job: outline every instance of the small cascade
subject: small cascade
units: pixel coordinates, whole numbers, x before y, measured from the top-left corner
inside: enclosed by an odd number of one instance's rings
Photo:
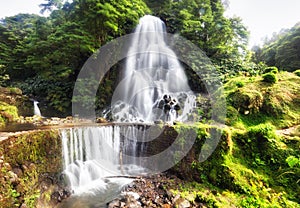
[[[41,117],[41,115],[42,117],[41,112],[38,105],[39,102],[34,100],[33,102],[34,106],[34,115],[39,116]]]
[[[126,59],[126,64],[121,81],[115,91],[112,101],[112,105],[109,116],[106,114],[107,117],[112,117],[113,120],[119,122],[142,122],[153,123],[154,121],[161,120],[168,122],[172,122],[175,120],[184,121],[188,121],[190,116],[195,108],[196,98],[188,85],[188,81],[183,68],[180,64],[175,53],[167,44],[166,28],[164,22],[157,17],[146,15],[140,19],[139,23],[133,35],[132,41]],[[165,102],[162,106],[158,105],[163,101],[165,96],[171,97],[170,102]],[[173,101],[177,103],[175,109],[171,103]]]
[[[143,151],[143,147],[139,144],[143,141],[143,131],[139,131],[135,126],[103,126],[101,127],[90,127],[74,128],[61,130],[62,142],[63,151],[62,149],[64,165],[64,173],[74,194],[79,195],[83,193],[94,193],[100,190],[107,192],[107,181],[105,178],[110,176],[139,175],[143,174],[146,170],[141,167],[142,162],[136,158],[139,152]],[[123,180],[124,184],[128,184],[128,179]],[[141,142],[137,140],[141,138]]]

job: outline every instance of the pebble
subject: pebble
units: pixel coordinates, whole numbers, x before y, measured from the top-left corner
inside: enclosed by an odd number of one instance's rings
[[[12,169],[12,168],[9,163],[4,163],[3,166],[7,169],[5,170],[11,171]]]
[[[119,198],[112,201],[108,204],[108,208],[120,207],[129,208],[129,207],[136,208],[153,208],[158,207],[167,208],[176,207],[180,208],[197,207],[203,207],[194,203],[196,202],[191,202],[187,199],[183,198],[179,195],[175,195],[165,186],[169,183],[170,179],[163,174],[153,175],[155,176],[143,177],[139,178],[133,181],[133,183],[126,187],[123,191]],[[183,182],[177,178],[172,178],[171,180],[177,188],[177,185]]]

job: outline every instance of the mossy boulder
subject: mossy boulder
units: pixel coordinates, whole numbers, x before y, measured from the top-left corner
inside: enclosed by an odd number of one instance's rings
[[[0,201],[1,207],[6,208],[19,207],[22,205],[28,207],[37,207],[37,203],[45,204],[50,203],[51,197],[50,198],[51,193],[48,192],[51,187],[55,187],[58,174],[62,172],[61,149],[61,140],[57,130],[43,130],[39,131],[34,131],[13,136],[1,141],[0,152]]]
[[[268,67],[264,69],[264,74],[272,72],[272,73],[277,74],[278,72],[278,68],[275,66],[271,66],[273,67]]]
[[[22,94],[22,91],[18,88],[11,88],[13,87],[8,88],[0,87],[0,102],[3,102],[8,104],[9,105],[16,106],[18,110],[19,115],[22,116],[32,116],[33,114],[33,103],[27,96]]]
[[[228,129],[223,129],[217,126],[200,124],[196,124],[192,126],[179,125],[175,127],[177,132],[185,132],[187,128],[189,130],[194,130],[196,134],[196,139],[194,144],[190,151],[186,155],[176,166],[172,168],[169,172],[175,173],[179,177],[189,180],[195,180],[200,182],[203,180],[202,176],[210,177],[211,182],[217,184],[219,183],[223,175],[222,173],[223,171],[221,165],[224,161],[225,155],[231,151],[232,146],[230,130]]]
[[[16,106],[13,106],[6,103],[0,101],[0,127],[5,125],[8,122],[13,122],[18,120],[18,110]]]
[[[275,75],[278,79],[278,82],[271,85],[268,83],[262,81],[262,76],[253,77],[249,78],[245,77],[237,77],[224,84],[224,92],[227,102],[227,118],[226,123],[232,125],[239,124],[241,123],[247,125],[256,125],[261,123],[270,122],[279,128],[293,126],[291,125],[299,124],[300,120],[300,116],[298,112],[300,111],[300,78],[293,73],[287,72],[281,72]],[[239,87],[235,84],[242,80],[246,84],[242,87]],[[235,110],[239,111],[237,115]]]
[[[243,88],[245,89],[239,89],[235,91],[230,93],[227,97],[227,102],[232,106],[239,112],[243,114],[255,113],[259,111],[263,104],[263,97],[261,92],[257,90],[253,89]]]
[[[263,74],[262,78],[263,76],[263,81],[267,83],[273,84],[277,82],[278,80],[275,73],[271,72],[265,74]]]

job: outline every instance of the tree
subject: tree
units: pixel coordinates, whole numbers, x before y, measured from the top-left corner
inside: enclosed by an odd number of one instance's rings
[[[93,36],[100,46],[107,42],[107,41],[125,34],[130,33],[137,23],[139,18],[150,11],[142,0],[119,0],[121,1],[113,0],[109,1],[97,0],[74,0],[71,6],[73,9],[69,14],[69,19],[81,23],[84,29]]]
[[[45,13],[43,12],[48,11],[52,12],[55,9],[60,9],[63,5],[63,0],[45,0],[46,2],[47,3],[43,3],[39,5],[42,9],[41,8],[41,13]]]
[[[277,66],[279,69],[284,70],[293,71],[300,68],[300,22],[290,29],[281,30],[281,32],[277,34],[274,34],[272,38],[264,43],[263,47],[258,49],[256,48],[255,54],[256,60],[254,61],[264,61],[267,65],[272,66]]]
[[[249,53],[247,49],[248,37],[249,33],[246,28],[242,23],[241,19],[236,17],[232,18],[228,18],[224,16],[225,8],[220,0],[191,0],[171,1],[165,0],[160,4],[151,0],[146,0],[147,5],[151,8],[154,14],[159,16],[167,25],[168,32],[173,33],[178,33],[200,47],[213,62],[218,65],[218,67],[222,73],[228,73],[225,71],[232,70],[230,68],[238,66],[237,70],[243,70],[243,62],[248,61]],[[232,63],[237,62],[240,64],[233,65],[228,63]],[[223,69],[225,65],[227,69]]]
[[[33,96],[38,96],[39,100],[45,101],[49,105],[53,107],[60,112],[66,112],[70,109],[73,86],[77,76],[81,68],[90,55],[108,41],[119,36],[131,32],[137,23],[139,18],[150,11],[142,0],[124,0],[120,1],[112,0],[75,0],[71,3],[58,0],[47,0],[46,3],[40,5],[43,12],[47,10],[51,11],[50,16],[46,18],[36,15],[21,14],[11,17],[6,18],[0,22],[0,74],[1,78],[6,72],[11,78],[11,84],[21,87],[24,93]]]
[[[14,16],[3,19],[0,28],[0,41],[1,45],[0,46],[2,50],[1,57],[1,62],[0,64],[4,65],[4,69],[10,74],[11,78],[24,77],[24,72],[23,63],[26,59],[26,54],[23,50],[25,45],[29,43],[31,36],[35,31],[36,26],[36,22],[40,17],[37,15],[19,14]]]

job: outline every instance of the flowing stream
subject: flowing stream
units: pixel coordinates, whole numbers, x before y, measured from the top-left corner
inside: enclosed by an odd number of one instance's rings
[[[152,123],[158,120],[162,120],[166,122],[173,122],[174,120],[187,121],[195,108],[195,96],[189,87],[186,75],[175,54],[166,43],[166,31],[165,24],[157,17],[147,15],[141,18],[133,36],[132,42],[126,58],[126,66],[121,80],[114,92],[111,108],[109,112],[115,122],[143,122]],[[131,182],[131,179],[122,176],[147,174],[146,165],[139,155],[144,152],[146,147],[143,143],[147,140],[145,131],[134,126],[114,126],[72,128],[61,131],[63,149],[64,173],[74,194],[71,198],[62,203],[61,207],[101,207],[118,195],[123,186]]]
[[[146,173],[145,169],[140,166],[142,162],[138,158],[138,154],[143,151],[144,146],[139,144],[144,138],[143,131],[135,126],[96,126],[92,127],[85,127],[65,129],[61,130],[63,152],[64,170],[63,174],[65,175],[74,194],[71,198],[61,205],[61,207],[77,207],[79,202],[88,207],[105,207],[106,203],[117,197],[123,186],[131,182],[133,180],[121,176],[131,176],[142,175]]]

